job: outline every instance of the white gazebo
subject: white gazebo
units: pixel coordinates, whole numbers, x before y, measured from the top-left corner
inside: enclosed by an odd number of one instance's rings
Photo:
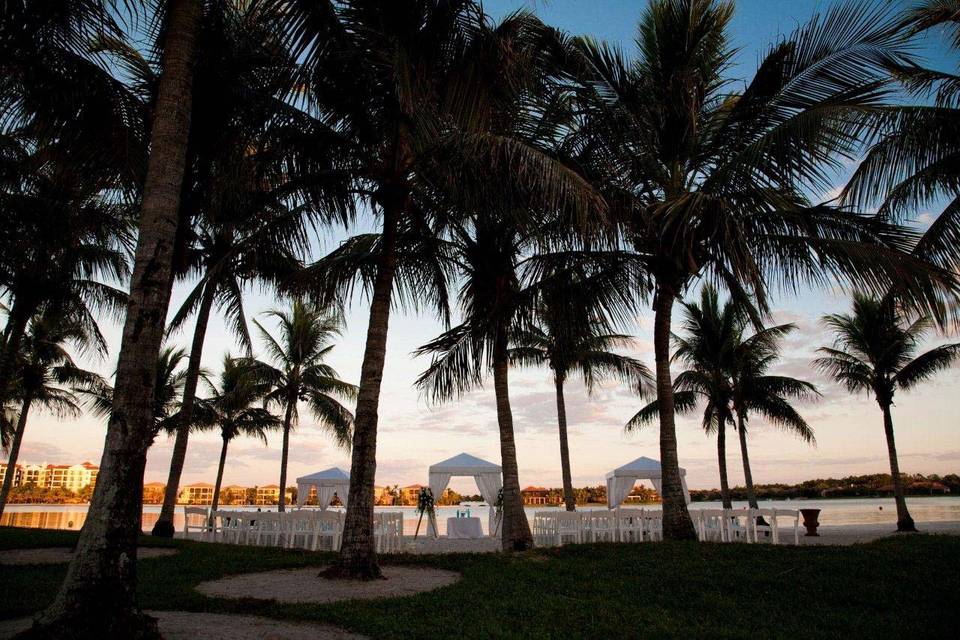
[[[613,470],[606,475],[607,492],[607,500],[609,509],[616,509],[627,497],[638,480],[650,480],[657,492],[661,493],[662,486],[661,479],[661,465],[659,461],[646,457],[641,457]],[[690,497],[685,478],[685,469],[681,468],[680,472],[683,491],[686,502],[690,504]]]
[[[478,488],[485,502],[489,505],[488,530],[491,536],[495,534],[495,506],[502,484],[502,470],[500,466],[466,453],[462,453],[453,457],[430,466],[429,471],[429,487],[435,499],[439,499],[449,483],[451,478],[455,476],[473,476]]]
[[[334,467],[325,470],[297,478],[297,485],[298,489],[297,502],[298,506],[302,506],[307,501],[311,487],[316,487],[318,502],[321,510],[327,510],[335,494],[346,507],[349,491],[350,477],[348,473],[339,468]]]

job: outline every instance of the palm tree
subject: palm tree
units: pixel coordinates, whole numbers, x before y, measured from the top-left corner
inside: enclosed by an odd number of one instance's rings
[[[742,92],[734,92],[726,75],[733,52],[727,37],[734,3],[721,0],[653,0],[639,22],[636,60],[628,60],[618,51],[590,40],[573,41],[567,64],[581,82],[586,125],[579,159],[621,222],[624,236],[646,271],[653,292],[654,328],[665,538],[696,538],[683,498],[676,441],[674,388],[670,368],[671,316],[675,301],[704,276],[724,283],[737,300],[753,296],[765,311],[768,284],[833,284],[836,280],[876,291],[895,282],[914,300],[931,307],[940,301],[931,282],[953,286],[951,277],[904,256],[910,235],[882,221],[813,202],[810,194],[825,194],[835,167],[858,152],[857,128],[864,116],[884,104],[886,71],[889,61],[907,62],[905,41],[887,8],[841,3],[774,45]]]
[[[127,295],[114,285],[126,280],[129,274],[129,249],[132,242],[132,212],[130,207],[104,192],[109,183],[91,176],[73,163],[73,158],[55,147],[37,146],[30,141],[15,140],[10,150],[12,161],[6,165],[9,181],[0,191],[0,213],[6,232],[11,235],[0,253],[0,288],[11,301],[0,357],[0,393],[8,385],[21,340],[31,319],[46,307],[49,314],[56,307],[83,323],[102,353],[106,346],[97,326],[96,313],[103,312],[121,317]]]
[[[767,375],[767,370],[779,359],[780,339],[797,328],[792,323],[758,329],[753,335],[739,341],[735,348],[734,363],[731,378],[733,409],[737,416],[737,427],[749,506],[754,509],[759,508],[754,488],[747,443],[747,429],[750,413],[759,414],[770,424],[790,432],[809,444],[815,444],[816,440],[812,429],[792,405],[790,400],[805,400],[818,397],[819,393],[814,385],[808,382],[787,376]]]
[[[217,510],[228,445],[237,436],[250,436],[258,438],[266,444],[268,431],[280,427],[280,421],[267,410],[253,405],[264,400],[269,392],[269,386],[259,379],[246,360],[232,358],[228,353],[223,359],[221,372],[216,384],[209,384],[210,395],[197,403],[197,422],[204,427],[219,429],[222,441],[211,511]]]
[[[393,293],[411,295],[413,301],[439,305],[445,314],[445,278],[430,263],[430,250],[437,250],[440,218],[452,208],[463,211],[502,198],[498,187],[515,184],[536,195],[551,209],[602,210],[603,204],[577,174],[558,164],[550,154],[513,136],[492,133],[492,120],[497,102],[515,102],[518,93],[543,80],[545,28],[529,14],[519,12],[497,26],[490,25],[476,0],[398,0],[387,4],[371,0],[329,1],[291,4],[282,0],[272,0],[292,37],[294,55],[303,58],[310,77],[309,94],[319,113],[317,129],[299,137],[303,145],[337,136],[344,138],[345,173],[354,192],[368,204],[382,225],[378,234],[357,238],[313,266],[314,288],[341,295],[352,288],[358,267],[371,297],[368,329],[360,380],[354,430],[350,493],[339,562],[326,574],[330,577],[372,578],[380,576],[372,533],[378,404]],[[476,177],[476,189],[467,190],[463,177]]]
[[[699,399],[703,400],[705,406],[702,421],[703,430],[708,434],[716,433],[721,496],[724,509],[732,508],[726,461],[726,426],[735,424],[733,416],[733,392],[731,376],[735,351],[743,330],[744,308],[729,301],[721,309],[716,288],[708,285],[701,289],[699,303],[684,303],[683,336],[673,335],[675,347],[673,360],[685,363],[688,367],[674,379],[675,401],[678,412],[683,413],[693,409]],[[653,421],[659,413],[658,401],[654,400],[639,411],[626,425],[628,432],[637,429]]]
[[[186,350],[168,345],[162,349],[157,360],[154,402],[154,436],[163,431],[169,435],[176,433],[179,416],[180,400],[188,372],[180,367],[187,359]],[[94,414],[99,417],[109,418],[112,408],[112,400],[113,388],[103,383],[102,385],[90,385],[78,391],[86,396]],[[200,376],[206,380],[206,372],[201,369]]]
[[[653,380],[648,368],[636,359],[615,353],[613,348],[629,346],[633,341],[630,336],[613,333],[601,307],[611,308],[617,304],[599,285],[602,279],[576,274],[573,269],[561,269],[541,283],[535,312],[538,323],[516,333],[510,355],[512,362],[535,366],[548,365],[553,374],[556,397],[564,500],[567,511],[574,511],[576,503],[572,482],[564,386],[571,375],[578,374],[591,394],[598,383],[611,377],[628,384],[640,394],[646,393]]]
[[[846,186],[841,198],[844,202],[863,208],[877,206],[878,215],[887,219],[901,220],[926,207],[939,205],[945,197],[949,202],[925,231],[914,249],[915,254],[948,270],[956,271],[960,265],[960,193],[952,167],[960,160],[960,77],[957,73],[935,70],[912,64],[890,64],[890,71],[912,97],[923,100],[923,104],[912,103],[889,107],[875,115],[868,130],[872,145]],[[917,36],[940,29],[948,38],[948,45],[955,53],[960,47],[960,4],[954,0],[925,0],[911,6],[903,15],[902,27],[906,35]]]
[[[69,387],[84,387],[102,383],[101,377],[77,367],[68,352],[65,345],[69,343],[83,350],[90,345],[90,337],[83,328],[75,323],[48,316],[38,316],[31,321],[29,330],[22,344],[16,372],[15,394],[19,402],[16,426],[9,449],[6,474],[0,496],[0,516],[4,510],[12,484],[14,472],[27,423],[28,415],[32,408],[42,407],[61,417],[80,414],[80,409],[76,394]]]
[[[832,314],[824,317],[824,322],[835,334],[834,346],[818,349],[823,356],[815,361],[816,366],[842,384],[852,393],[863,392],[872,393],[881,409],[897,508],[897,531],[916,531],[915,526],[906,505],[896,450],[891,409],[897,390],[909,391],[960,359],[960,343],[944,344],[917,355],[921,342],[933,323],[928,315],[910,322],[902,309],[888,297],[880,299],[857,293],[854,298],[852,314]]]
[[[142,195],[136,251],[117,370],[117,381],[98,480],[85,524],[65,578],[51,605],[38,617],[34,632],[37,636],[56,637],[72,635],[132,637],[157,637],[156,623],[137,608],[135,571],[136,543],[141,527],[142,482],[147,448],[153,440],[153,402],[154,370],[163,339],[173,275],[174,248],[180,223],[179,210],[190,121],[194,61],[203,3],[199,0],[170,0],[164,7],[163,41],[157,43],[162,53],[162,69],[152,123],[150,153]],[[77,6],[97,5],[86,1]]]
[[[340,380],[336,371],[325,361],[333,349],[332,340],[340,334],[340,320],[333,314],[308,305],[299,300],[294,300],[289,311],[271,311],[268,315],[277,320],[280,326],[280,340],[275,339],[261,324],[255,321],[272,364],[261,361],[253,362],[254,375],[268,384],[271,389],[265,400],[282,408],[284,412],[280,480],[280,496],[279,511],[284,511],[290,431],[299,419],[297,406],[300,401],[306,401],[313,415],[333,436],[339,447],[350,448],[353,414],[338,401],[337,397],[354,400],[357,392],[356,386]]]
[[[195,110],[188,149],[186,184],[180,217],[194,222],[186,237],[178,276],[198,279],[170,323],[169,332],[181,328],[192,313],[196,315],[180,418],[183,424],[175,439],[163,505],[152,535],[172,536],[174,511],[187,450],[191,417],[210,312],[217,306],[248,353],[252,348],[242,304],[244,286],[256,280],[263,284],[284,278],[301,266],[299,258],[309,249],[308,227],[323,217],[334,216],[346,205],[328,200],[323,208],[304,206],[288,168],[297,153],[284,141],[307,117],[278,98],[292,83],[296,68],[288,52],[273,39],[267,15],[250,7],[220,5],[205,16],[196,72]],[[153,87],[152,72],[146,62],[134,60],[134,69],[146,69],[139,84]],[[125,59],[130,60],[131,54],[122,50]]]
[[[524,550],[532,546],[533,540],[524,511],[520,488],[508,378],[511,338],[522,328],[525,302],[518,272],[522,251],[531,244],[531,234],[523,233],[517,221],[505,216],[477,215],[469,224],[452,228],[453,260],[459,264],[463,281],[459,296],[463,322],[416,350],[415,355],[431,354],[432,358],[429,368],[419,376],[416,383],[434,402],[457,398],[469,389],[481,386],[486,373],[492,369],[500,439],[503,488],[502,546],[505,551]]]

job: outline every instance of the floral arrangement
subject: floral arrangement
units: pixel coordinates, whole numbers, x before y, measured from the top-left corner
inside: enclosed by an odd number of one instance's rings
[[[419,490],[417,510],[421,514],[426,513],[430,516],[434,516],[434,497],[430,488],[424,487]]]

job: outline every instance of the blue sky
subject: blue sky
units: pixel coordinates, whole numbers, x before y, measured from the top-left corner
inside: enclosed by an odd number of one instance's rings
[[[836,291],[809,291],[795,297],[777,299],[775,320],[796,322],[800,328],[787,342],[780,372],[816,381],[824,395],[821,402],[801,407],[816,432],[819,444],[814,448],[758,422],[751,427],[751,459],[756,482],[790,481],[888,470],[880,415],[875,403],[867,397],[852,397],[815,374],[808,366],[816,348],[830,342],[818,319],[823,313],[847,310],[847,299]],[[429,406],[411,386],[427,362],[410,358],[410,352],[442,331],[440,324],[428,316],[397,314],[392,317],[381,406],[377,483],[392,485],[426,481],[427,466],[464,450],[495,462],[500,460],[492,389],[477,390],[455,405]],[[659,458],[656,428],[637,435],[623,435],[622,426],[642,403],[618,385],[606,386],[589,399],[580,385],[571,383],[567,392],[574,480],[576,486],[599,484],[605,472],[641,455]],[[954,400],[960,390],[960,371],[953,369],[913,394],[900,396],[894,411],[903,472],[960,472],[960,444]],[[559,486],[560,476],[553,389],[547,371],[518,371],[511,373],[521,483]],[[636,24],[646,0],[484,0],[487,12],[498,18],[518,8],[533,8],[545,21],[573,33],[587,34],[616,43],[632,54]],[[746,80],[768,45],[832,3],[813,0],[739,0],[730,38],[739,49],[731,75]],[[89,416],[65,423],[39,413],[31,422],[20,459],[26,462],[99,460],[105,424]],[[274,436],[267,447],[255,441],[237,440],[231,446],[224,482],[253,485],[277,482],[280,438]],[[336,465],[349,468],[349,454],[338,450],[303,410],[300,426],[292,438],[290,477]],[[695,416],[678,421],[679,457],[692,487],[717,487],[715,441],[704,435]],[[357,382],[366,328],[367,303],[359,298],[350,310],[344,335],[331,360],[345,379]],[[193,436],[184,480],[213,482],[220,442],[213,433]],[[204,356],[205,365],[215,369],[226,350],[239,351],[219,319],[212,320]],[[172,442],[161,436],[149,454],[146,479],[165,481]],[[636,319],[636,343],[630,353],[652,364],[651,315],[648,311]],[[250,291],[246,306],[251,317],[280,304],[270,293]],[[922,52],[938,66],[951,64],[938,40],[929,39]],[[113,371],[119,332],[116,327],[106,327],[114,349],[109,360],[92,364],[107,375]],[[336,229],[317,241],[320,252],[333,248],[345,235]],[[733,483],[743,482],[738,452],[727,455]],[[172,305],[180,303],[188,287],[177,286]],[[173,340],[187,347],[188,331]],[[934,211],[920,211],[917,216],[928,222]],[[453,487],[472,490],[470,483]]]

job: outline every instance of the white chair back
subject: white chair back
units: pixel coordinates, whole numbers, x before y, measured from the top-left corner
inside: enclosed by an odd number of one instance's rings
[[[652,541],[663,541],[663,515],[661,510],[644,510],[643,516],[644,530],[643,532],[646,539]]]
[[[644,509],[618,508],[615,512],[617,523],[618,540],[622,542],[639,542],[643,541],[643,519]]]
[[[205,540],[212,534],[213,526],[208,507],[184,506],[184,537],[189,539],[191,534],[191,529],[197,532],[199,540]]]
[[[593,542],[612,542],[616,541],[618,537],[617,530],[617,518],[615,513],[611,511],[599,510],[596,510],[584,513],[582,519],[589,531],[589,539]]]
[[[281,539],[283,532],[283,524],[284,514],[273,512],[258,512],[255,519],[252,520],[250,528],[250,542],[255,545],[260,546],[266,545],[273,546],[278,545]]]
[[[562,545],[565,541],[573,543],[580,543],[583,539],[583,527],[581,514],[576,512],[558,511],[556,518],[556,524],[555,539],[557,545]]]
[[[556,521],[557,511],[539,511],[534,513],[534,517],[532,527],[532,534],[534,539],[534,543],[539,546],[546,546],[556,544],[556,535],[557,525]]]

